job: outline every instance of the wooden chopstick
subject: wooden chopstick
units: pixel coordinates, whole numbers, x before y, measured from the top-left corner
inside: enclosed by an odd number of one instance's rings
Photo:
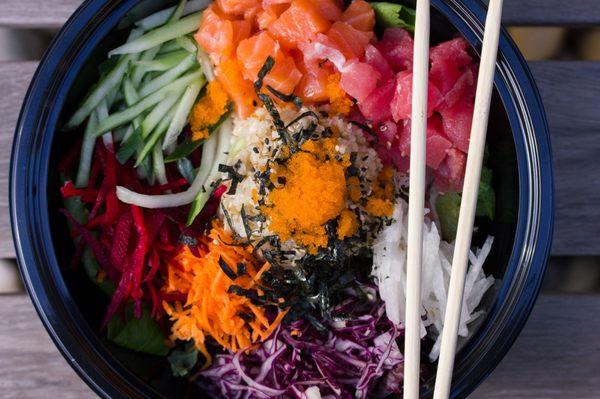
[[[473,229],[481,171],[485,147],[490,105],[493,87],[500,31],[503,0],[490,0],[486,19],[474,110],[466,168],[465,178],[463,188],[451,274],[448,297],[443,327],[439,361],[437,371],[434,394],[434,399],[445,399],[449,397],[455,357],[458,330],[463,299],[464,286],[467,269]]]
[[[406,304],[405,325],[404,370],[404,399],[417,399],[419,395],[420,365],[421,293],[421,272],[422,266],[425,187],[426,161],[426,141],[429,61],[430,15],[430,0],[417,0],[414,42],[413,81],[412,100],[409,193],[408,216]]]

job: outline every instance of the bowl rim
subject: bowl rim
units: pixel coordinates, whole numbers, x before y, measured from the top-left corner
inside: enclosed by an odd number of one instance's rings
[[[60,272],[50,230],[48,199],[48,179],[50,172],[50,153],[57,130],[58,117],[73,83],[92,51],[132,7],[143,0],[86,0],[65,24],[40,62],[24,101],[16,128],[11,159],[9,198],[12,230],[20,271],[35,308],[45,327],[60,352],[81,378],[101,397],[160,397],[159,393],[118,362],[100,342],[72,299]],[[508,115],[517,153],[519,205],[515,239],[501,287],[484,323],[457,357],[451,397],[464,397],[475,389],[496,366],[512,345],[526,322],[538,295],[552,243],[554,194],[551,149],[547,121],[540,96],[528,66],[504,29],[501,35],[495,84]],[[470,43],[476,50],[480,47],[486,8],[480,0],[433,0],[432,4]]]

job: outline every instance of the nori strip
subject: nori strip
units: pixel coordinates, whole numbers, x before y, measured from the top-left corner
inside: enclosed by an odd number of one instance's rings
[[[369,127],[359,122],[355,121],[350,121],[349,123],[359,128],[374,138],[376,142],[377,142],[379,138],[377,134]]]
[[[232,281],[236,279],[238,276],[222,258],[223,257],[219,257],[218,263],[222,270]]]
[[[297,106],[296,107],[300,108],[302,107],[302,103],[299,97],[296,96],[292,94],[288,95],[285,94],[277,90],[269,85],[267,85],[267,90],[273,94],[276,97],[282,101],[288,103],[292,103]]]
[[[272,69],[275,63],[274,59],[270,56],[268,56],[260,70],[258,74],[257,79],[254,84],[255,92],[259,93],[263,87],[263,81],[266,76]]]
[[[292,121],[286,125],[286,128],[288,128],[294,124],[307,117],[312,116],[317,119],[317,122],[319,120],[319,116],[313,111],[307,111],[294,118]]]
[[[245,210],[245,206],[243,204],[240,213],[240,217],[241,217],[246,236],[247,239],[250,240],[252,231],[248,223],[248,218]]]

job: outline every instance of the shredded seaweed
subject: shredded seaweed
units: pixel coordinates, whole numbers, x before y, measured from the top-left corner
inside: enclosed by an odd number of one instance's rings
[[[244,178],[244,176],[238,172],[234,166],[221,164],[218,167],[219,172],[224,173],[228,175],[228,179],[231,183],[230,187],[226,195],[235,195],[237,188],[238,184],[242,182]]]
[[[257,79],[254,84],[255,91],[258,93],[262,90],[263,86],[263,81],[266,76],[272,69],[275,63],[274,59],[270,56],[268,56],[263,65],[258,73]]]
[[[304,112],[295,118],[285,126],[288,128],[301,120],[307,117],[314,117],[317,121],[319,120],[319,116],[313,111],[308,111]]]
[[[248,221],[249,223],[248,217],[245,210],[245,206],[243,204],[240,213],[240,215],[244,229],[246,236],[248,240],[251,238],[252,231],[250,227]]]
[[[299,97],[296,96],[292,94],[288,95],[285,94],[279,91],[268,85],[267,86],[267,90],[273,94],[276,97],[282,101],[288,103],[293,103],[297,108],[301,108],[302,107],[302,103]]]
[[[374,138],[377,143],[378,140],[378,135],[369,127],[368,126],[356,121],[350,121],[349,123],[359,128]]]
[[[227,263],[226,261],[221,258],[223,257],[219,257],[219,259],[218,263],[223,272],[227,275],[227,277],[234,281],[238,276],[231,268]]]

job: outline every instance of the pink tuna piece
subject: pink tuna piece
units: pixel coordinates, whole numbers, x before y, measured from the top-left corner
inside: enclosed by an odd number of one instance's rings
[[[383,56],[379,50],[373,45],[370,44],[366,47],[365,52],[364,61],[376,69],[380,73],[382,81],[389,81],[394,77],[394,73],[387,60]]]
[[[355,60],[348,61],[345,65],[341,75],[340,85],[343,90],[352,97],[356,99],[359,103],[363,101],[376,89],[380,76],[379,72],[369,64]]]
[[[426,165],[435,170],[439,167],[441,163],[445,158],[448,150],[452,149],[452,143],[444,134],[441,118],[437,114],[428,119],[426,146]],[[397,148],[401,156],[406,157],[410,157],[410,147],[411,133],[410,120],[406,119],[398,124],[398,144]]]
[[[405,70],[412,70],[413,56],[413,40],[411,35],[405,30],[397,28],[387,28],[384,32],[383,38],[376,46],[383,56],[389,63],[393,70],[397,72]]]
[[[446,108],[454,106],[459,101],[464,98],[473,101],[475,95],[476,85],[476,78],[477,72],[475,63],[472,66],[468,67],[458,79],[452,89],[445,94],[444,98],[444,102],[441,108]]]
[[[397,75],[395,91],[393,99],[390,105],[392,115],[395,121],[406,119],[411,117],[412,107],[412,72],[404,71]],[[440,92],[436,85],[430,82],[428,88],[428,117],[430,117],[443,100]]]
[[[468,43],[462,38],[456,38],[433,47],[430,51],[431,70],[430,71],[430,80],[436,84],[442,93],[444,95],[450,91],[464,72],[464,68],[473,61],[467,50]]]
[[[435,174],[435,185],[439,192],[443,192],[454,191],[458,192],[462,191],[462,187],[463,183],[466,164],[466,154],[455,148],[453,148],[449,150],[448,149],[446,157],[440,165]]]
[[[380,122],[388,120],[392,118],[390,105],[393,98],[396,84],[394,80],[393,80],[377,88],[363,101],[359,105],[360,110],[365,118],[373,122]]]
[[[463,99],[451,107],[440,111],[442,117],[444,132],[449,139],[453,142],[454,146],[463,152],[467,153],[468,151],[470,134],[474,107],[472,100],[468,99]]]

